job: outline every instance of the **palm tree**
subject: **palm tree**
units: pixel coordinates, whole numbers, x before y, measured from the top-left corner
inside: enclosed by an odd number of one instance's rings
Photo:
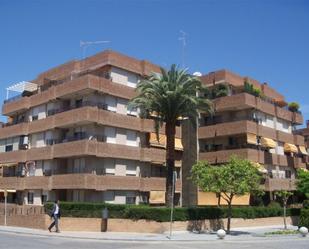
[[[174,204],[172,203],[173,193],[173,175],[175,163],[175,135],[177,120],[184,119],[189,119],[195,124],[199,111],[210,113],[213,113],[213,106],[210,100],[203,96],[207,89],[203,87],[199,79],[187,73],[187,70],[179,70],[176,65],[172,65],[169,71],[161,68],[161,74],[157,73],[154,73],[149,77],[141,81],[138,85],[136,90],[138,95],[130,101],[129,106],[140,109],[140,115],[143,119],[148,117],[152,114],[155,114],[154,120],[157,137],[159,139],[159,129],[165,122],[165,132],[167,140],[166,153],[166,164],[167,168],[166,183],[166,205],[170,207]]]

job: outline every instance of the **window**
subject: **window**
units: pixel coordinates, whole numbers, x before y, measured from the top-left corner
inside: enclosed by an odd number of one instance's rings
[[[13,150],[13,145],[6,145],[5,148],[5,152],[8,152]]]
[[[136,176],[136,165],[132,164],[127,164],[126,167],[126,175],[129,176]]]
[[[285,170],[285,178],[286,178],[290,179],[291,177],[291,171],[289,170]]]
[[[132,116],[137,116],[137,108],[129,108],[129,106],[127,106],[127,115]]]
[[[32,116],[32,121],[38,120],[38,115],[34,115],[36,116]]]
[[[134,196],[126,196],[126,204],[135,204],[136,202],[136,197]]]
[[[75,107],[77,108],[82,107],[83,101],[82,99],[77,99],[79,100],[75,100]]]
[[[34,197],[34,193],[32,192],[28,192],[28,204],[33,204]]]
[[[47,202],[47,195],[42,195],[41,198],[41,203],[43,204]]]

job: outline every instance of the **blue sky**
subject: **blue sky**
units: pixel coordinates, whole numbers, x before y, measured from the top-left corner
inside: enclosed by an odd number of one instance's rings
[[[87,56],[108,48],[121,52],[140,59],[145,59],[167,67],[172,63],[181,64],[182,46],[179,39],[181,29],[188,34],[185,56],[185,64],[191,72],[200,71],[204,73],[224,68],[249,76],[263,82],[267,82],[286,96],[288,101],[298,101],[301,105],[305,118],[309,120],[309,1],[303,0],[236,0],[216,1],[180,0],[176,1],[160,0],[117,0],[99,0],[49,1],[37,0],[29,1],[0,0],[0,98],[1,104],[6,94],[6,87],[20,81],[33,79],[38,74],[52,67],[72,59],[81,59],[82,51],[79,45],[80,40],[87,41],[110,40],[110,44],[103,44],[89,47],[86,51]]]

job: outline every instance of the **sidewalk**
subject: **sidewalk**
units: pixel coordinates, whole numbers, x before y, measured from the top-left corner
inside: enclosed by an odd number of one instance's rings
[[[36,236],[66,238],[100,240],[123,241],[170,241],[168,240],[177,241],[213,241],[218,240],[216,233],[196,233],[185,231],[177,231],[173,232],[171,240],[168,236],[169,233],[160,234],[138,233],[131,233],[109,232],[104,233],[94,232],[72,232],[66,231],[59,233],[52,232],[41,230],[18,227],[0,226],[0,233],[22,234],[23,235]],[[233,240],[241,241],[256,240],[264,240],[277,238],[284,239],[304,239],[309,241],[309,237],[303,238],[299,235],[283,235],[265,236],[264,233],[267,232],[282,230],[282,226],[268,226],[266,227],[253,227],[247,228],[245,227],[232,229],[231,235],[227,235],[225,239],[230,241]],[[288,229],[293,229],[297,230],[297,227],[289,226]]]

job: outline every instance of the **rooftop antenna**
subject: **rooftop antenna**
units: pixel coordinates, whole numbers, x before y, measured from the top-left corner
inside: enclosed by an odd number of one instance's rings
[[[89,46],[93,45],[104,44],[112,42],[107,40],[103,40],[101,41],[80,41],[80,46],[82,49],[83,55],[82,59],[84,59],[86,55],[86,50]]]
[[[182,34],[181,35],[178,39],[180,41],[182,41],[182,68],[186,67],[185,66],[185,55],[186,39],[187,33],[182,30],[178,31]]]

